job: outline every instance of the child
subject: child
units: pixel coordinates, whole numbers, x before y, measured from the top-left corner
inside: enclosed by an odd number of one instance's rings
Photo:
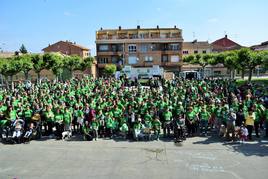
[[[248,133],[248,129],[246,128],[244,124],[242,124],[240,131],[241,135],[240,138],[240,142],[243,143],[244,143],[245,140],[247,140]]]

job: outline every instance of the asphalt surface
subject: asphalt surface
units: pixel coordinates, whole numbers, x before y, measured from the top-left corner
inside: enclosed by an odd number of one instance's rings
[[[163,141],[137,142],[128,141],[99,139],[98,141],[79,141],[78,137],[70,141],[56,141],[53,139],[44,139],[41,141],[33,141],[29,144],[9,145],[0,144],[0,179],[53,179],[90,178],[139,179],[143,178],[148,179],[166,178],[213,179],[268,179],[268,140],[262,139],[252,142],[247,142],[243,144],[232,142],[227,143],[216,138],[204,137],[195,137],[186,140],[185,142],[175,145],[173,141]]]

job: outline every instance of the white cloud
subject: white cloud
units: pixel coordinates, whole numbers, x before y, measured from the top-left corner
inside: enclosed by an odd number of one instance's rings
[[[76,15],[68,11],[66,11],[62,14],[64,14],[64,16],[69,16],[67,17],[74,16]]]
[[[210,23],[214,23],[219,22],[219,19],[217,18],[212,18],[208,19],[209,24]]]

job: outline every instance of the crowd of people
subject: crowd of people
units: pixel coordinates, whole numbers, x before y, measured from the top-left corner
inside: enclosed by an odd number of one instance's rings
[[[177,142],[196,135],[220,134],[228,140],[234,140],[238,135],[243,140],[253,140],[252,133],[255,132],[256,137],[260,137],[260,130],[265,130],[265,135],[268,136],[268,109],[263,97],[267,94],[267,86],[258,87],[253,86],[239,87],[234,80],[223,79],[185,80],[177,78],[173,80],[157,79],[150,79],[147,86],[140,85],[138,81],[134,82],[124,77],[119,79],[111,78],[102,78],[94,79],[90,76],[80,79],[73,79],[63,82],[45,81],[28,86],[21,83],[17,84],[15,90],[1,90],[0,95],[0,129],[2,139],[9,136],[17,142],[30,140],[34,136],[54,136],[58,139],[68,138],[74,135],[82,135],[85,140],[96,140],[100,138],[113,138],[119,136],[127,139],[138,140],[159,140],[159,137],[174,137]]]

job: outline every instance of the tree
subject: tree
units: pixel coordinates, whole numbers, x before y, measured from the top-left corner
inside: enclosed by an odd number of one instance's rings
[[[80,56],[74,55],[72,56],[64,56],[63,60],[64,62],[64,64],[63,64],[65,68],[67,68],[71,73],[71,77],[73,77],[73,71],[79,69],[80,65],[82,62],[82,60]]]
[[[45,61],[46,65],[46,69],[51,70],[52,70],[53,74],[56,76],[56,80],[58,80],[59,77],[63,70],[63,56],[59,53],[46,53],[45,55],[44,53],[43,60]]]
[[[40,74],[42,70],[46,68],[46,64],[44,60],[43,61],[43,56],[39,54],[34,54],[32,55],[31,56],[31,60],[33,64],[33,68],[35,72],[36,74],[37,72],[37,81],[41,80],[40,79]]]
[[[250,49],[246,48],[243,48],[239,50],[238,53],[238,60],[237,58],[238,69],[242,70],[241,71],[241,78],[244,79],[244,77],[245,71],[247,67],[247,63],[250,59],[251,58],[250,55]]]
[[[87,68],[91,68],[91,67],[94,61],[94,57],[86,57],[88,58],[84,58],[80,64],[79,70],[80,69],[81,71],[85,71]]]
[[[266,69],[268,69],[268,50],[264,51],[262,51],[263,64],[261,65]]]
[[[31,55],[26,54],[19,56],[15,57],[15,60],[19,61],[17,62],[20,63],[21,67],[21,71],[23,72],[25,76],[25,80],[28,80],[29,75],[29,71],[33,69],[33,65],[31,57]]]
[[[105,74],[110,76],[111,75],[115,73],[116,71],[116,65],[114,64],[107,64],[106,66],[105,64],[104,70]]]
[[[28,53],[26,47],[25,48],[24,44],[22,44],[19,50],[22,54],[24,54]]]
[[[247,68],[249,69],[249,73],[248,82],[250,82],[252,78],[252,75],[253,71],[256,67],[257,66],[262,64],[264,57],[262,52],[255,51],[251,51],[250,54],[250,59],[247,63]]]
[[[237,51],[230,51],[228,52],[222,52],[225,54],[222,54],[222,57],[224,57],[224,61],[223,63],[226,68],[230,71],[230,78],[233,79],[234,79],[235,73],[235,69],[237,69],[238,59],[238,55]]]
[[[6,86],[8,90],[9,88],[9,82],[8,77],[10,77],[11,85],[12,90],[14,90],[13,76],[19,72],[21,71],[21,65],[19,61],[14,59],[16,57],[11,57],[13,58],[6,58],[2,60],[0,70],[1,68],[1,74],[5,76],[6,82]]]

